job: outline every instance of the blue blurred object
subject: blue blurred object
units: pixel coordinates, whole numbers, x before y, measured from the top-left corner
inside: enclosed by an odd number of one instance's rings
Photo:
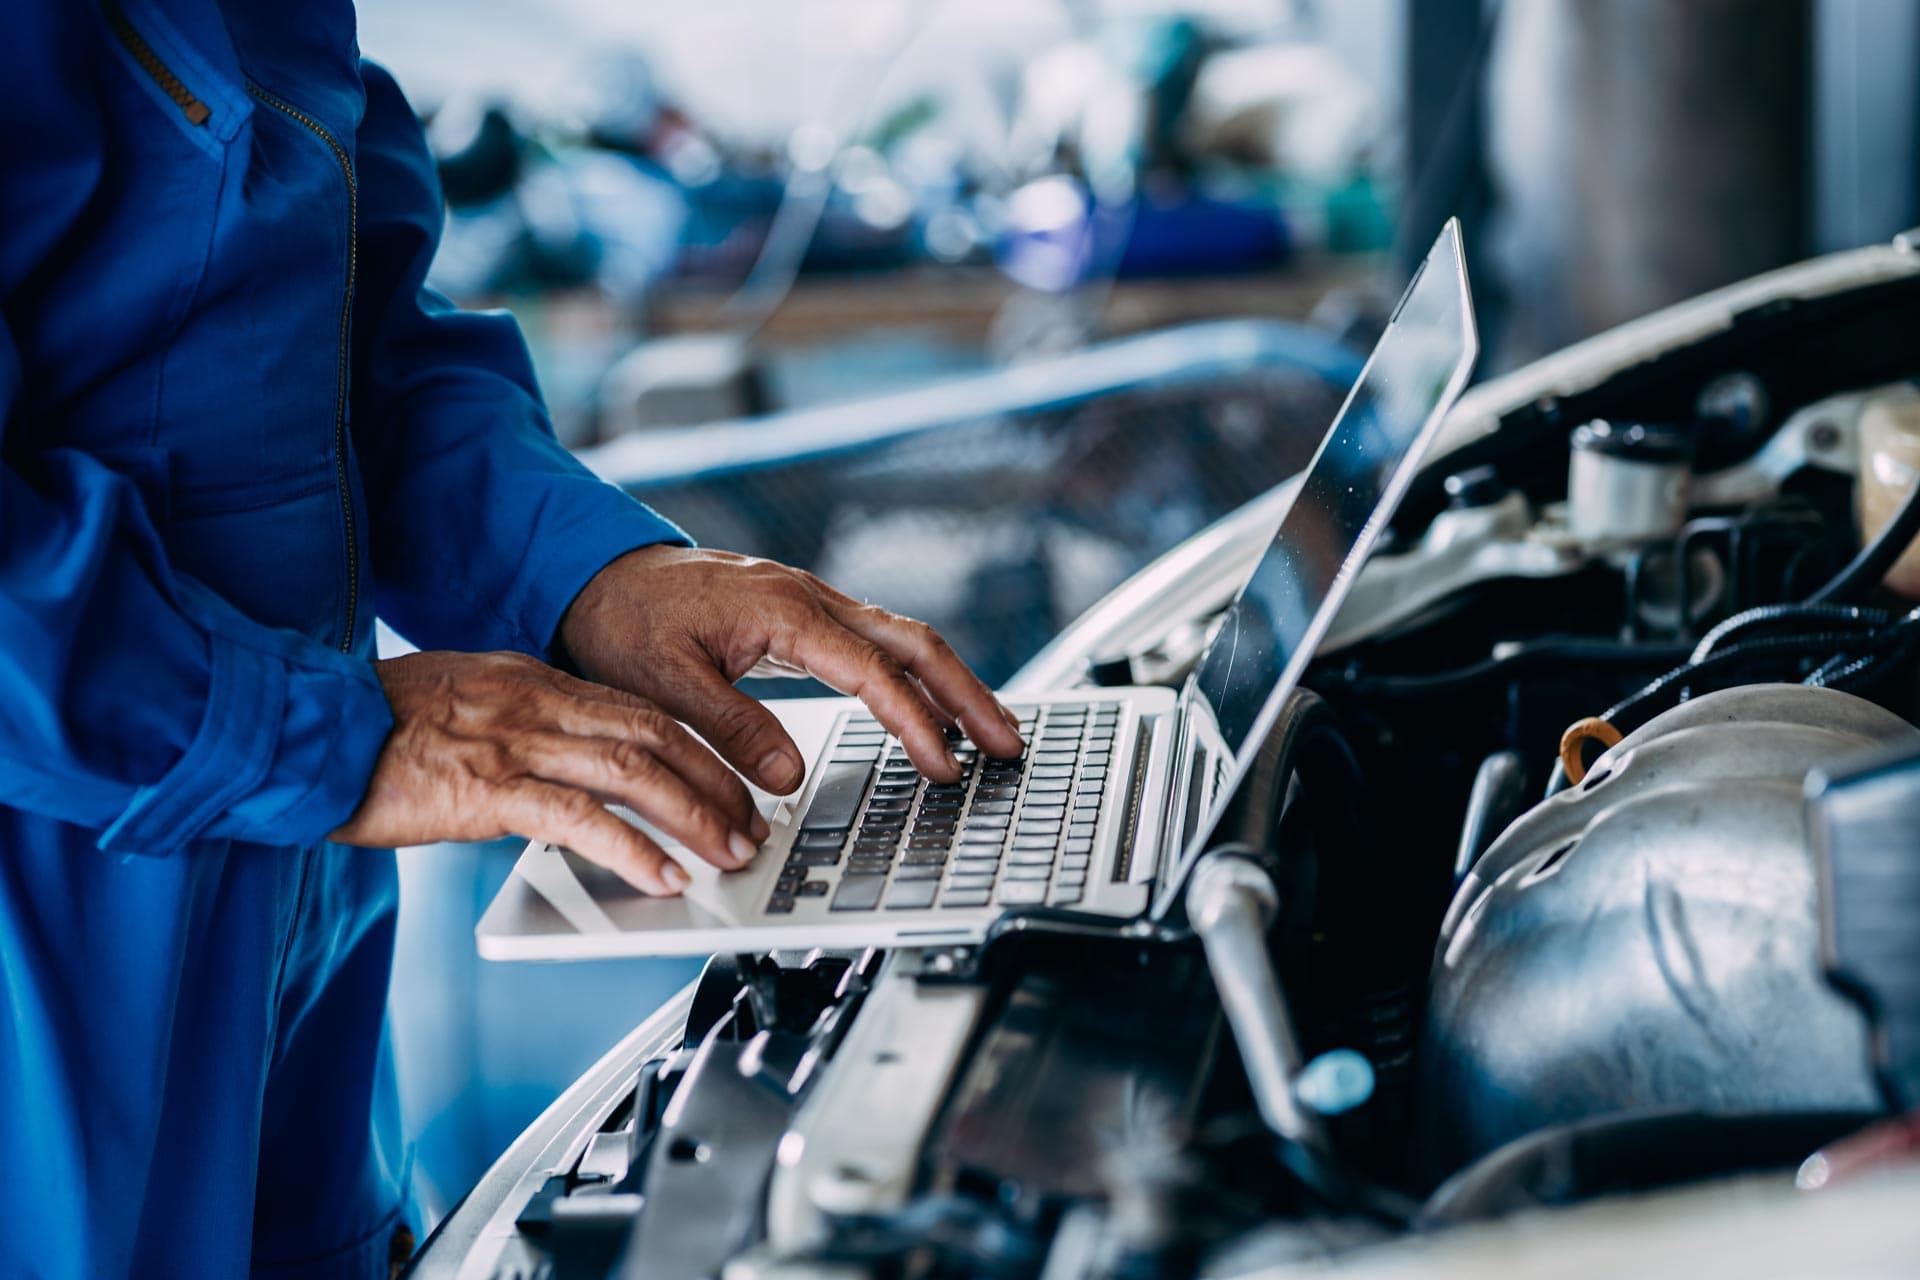
[[[1167,184],[1118,204],[1103,204],[1077,179],[1056,175],[1027,184],[1008,201],[998,257],[1003,272],[1026,287],[1057,293],[1096,279],[1233,274],[1271,269],[1287,261],[1293,240],[1281,211],[1268,200],[1226,200],[1179,184]]]

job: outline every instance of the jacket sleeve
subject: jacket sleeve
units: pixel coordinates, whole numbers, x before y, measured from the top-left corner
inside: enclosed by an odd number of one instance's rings
[[[606,564],[632,548],[686,540],[680,531],[619,489],[595,478],[555,440],[518,325],[507,314],[461,311],[423,284],[444,220],[438,180],[419,123],[390,75],[373,63],[361,63],[368,101],[355,141],[360,193],[361,282],[355,302],[354,440],[366,486],[376,599],[380,616],[414,643],[428,648],[513,649],[547,658],[561,617],[580,589]]]
[[[172,570],[135,484],[84,452],[18,444],[22,369],[16,343],[0,326],[0,518],[0,804],[102,832],[98,844],[109,853],[167,854],[204,837],[298,846],[319,842],[355,809],[391,724],[390,710],[369,665],[291,633],[254,623],[190,577]]]

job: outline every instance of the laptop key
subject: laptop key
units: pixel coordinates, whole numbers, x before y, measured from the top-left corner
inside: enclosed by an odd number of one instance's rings
[[[797,901],[793,896],[778,894],[768,901],[766,911],[770,914],[791,914]]]
[[[1063,846],[1063,852],[1070,856],[1090,854],[1092,849],[1092,840],[1088,838],[1069,838]]]
[[[787,866],[799,865],[805,867],[838,865],[841,859],[840,850],[836,847],[828,849],[806,850],[795,850],[788,858]]]
[[[1005,872],[1003,878],[1007,882],[1037,880],[1043,882],[1051,876],[1051,868],[1049,864],[1042,863],[1037,865],[1011,865]]]
[[[1035,905],[1045,902],[1047,894],[1047,882],[1042,879],[1030,880],[1010,880],[1001,884],[996,893],[998,902],[1004,905]]]
[[[890,910],[923,909],[930,908],[933,904],[938,884],[932,880],[897,881],[891,885],[886,895],[885,907]]]
[[[986,906],[990,896],[990,889],[955,890],[950,888],[940,898],[939,905],[944,908],[976,908]]]
[[[848,833],[846,828],[801,831],[794,842],[794,848],[807,849],[839,848],[845,841]]]
[[[1095,824],[1089,823],[1077,823],[1068,826],[1068,836],[1069,840],[1091,839],[1095,832]]]
[[[944,863],[919,864],[907,862],[893,872],[893,876],[896,881],[907,881],[924,880],[937,882],[944,874]]]
[[[878,906],[883,888],[887,883],[887,876],[878,874],[850,874],[843,876],[830,903],[830,911],[865,911],[874,909]]]
[[[949,877],[947,883],[949,890],[989,889],[996,876],[988,874],[956,874]]]
[[[1076,904],[1082,901],[1084,894],[1083,886],[1061,886],[1054,887],[1048,898],[1049,905],[1058,906],[1068,906]]]
[[[827,881],[819,880],[810,880],[802,883],[799,887],[799,896],[811,897],[816,896],[823,896],[828,893],[830,886]]]
[[[1051,848],[1039,850],[1013,850],[1007,855],[1006,862],[1009,867],[1030,867],[1051,868],[1054,862],[1054,854]]]
[[[843,829],[850,827],[858,811],[873,770],[871,765],[863,763],[830,763],[822,769],[820,782],[801,822],[802,830]]]

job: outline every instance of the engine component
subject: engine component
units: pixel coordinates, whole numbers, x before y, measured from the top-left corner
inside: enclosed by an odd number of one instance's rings
[[[1564,790],[1517,821],[1477,862],[1452,901],[1439,938],[1419,1081],[1433,1173],[1443,1173],[1524,1133],[1593,1116],[1669,1108],[1721,1111],[1863,1110],[1874,1105],[1863,1019],[1824,979],[1819,965],[1815,878],[1800,790],[1808,770],[1852,753],[1920,739],[1920,733],[1889,711],[1833,689],[1758,684],[1701,696],[1651,720],[1598,758],[1581,785]]]
[[[1629,546],[1677,535],[1686,523],[1690,498],[1692,443],[1688,436],[1673,428],[1644,424],[1617,424],[1595,420],[1572,432],[1568,488],[1568,523],[1574,535],[1590,543],[1606,546]]]
[[[1876,393],[1866,401],[1859,418],[1860,478],[1857,490],[1858,518],[1863,536],[1870,541],[1889,525],[1920,481],[1920,389],[1903,384]],[[1908,599],[1920,600],[1920,551],[1909,545],[1888,570],[1883,585]]]
[[[1837,985],[1859,1000],[1874,1027],[1875,1067],[1889,1103],[1904,1110],[1920,1108],[1920,858],[1915,857],[1915,832],[1920,830],[1920,750],[1908,744],[1891,757],[1814,773],[1808,784],[1809,818],[1819,863],[1824,958]]]
[[[1467,812],[1456,851],[1454,866],[1456,886],[1470,871],[1480,857],[1506,827],[1523,812],[1526,806],[1526,771],[1519,753],[1503,749],[1485,756],[1476,772],[1467,803]]]
[[[1453,504],[1436,516],[1418,543],[1402,554],[1375,554],[1355,583],[1346,607],[1340,612],[1321,650],[1330,653],[1401,627],[1479,583],[1505,578],[1546,579],[1572,575],[1587,562],[1586,549],[1564,537],[1536,536],[1536,512],[1523,493],[1496,489],[1482,477],[1453,486]]]
[[[1193,871],[1186,890],[1188,917],[1200,938],[1262,1117],[1276,1134],[1291,1141],[1318,1146],[1326,1140],[1316,1115],[1296,1097],[1296,1080],[1304,1064],[1298,1038],[1268,952],[1267,931],[1279,907],[1277,890],[1270,876],[1251,860],[1225,853],[1210,853]]]

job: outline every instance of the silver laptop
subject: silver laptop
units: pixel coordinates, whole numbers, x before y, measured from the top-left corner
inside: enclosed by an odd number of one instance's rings
[[[995,761],[956,741],[966,777],[956,784],[931,784],[857,701],[832,697],[769,703],[812,764],[805,787],[792,799],[755,794],[773,830],[755,862],[723,873],[649,827],[692,879],[680,898],[652,898],[567,850],[539,842],[529,845],[477,928],[479,951],[493,959],[565,959],[826,947],[943,945],[976,941],[1008,910],[1049,907],[1120,919],[1164,912],[1188,865],[1199,854],[1324,635],[1473,367],[1479,349],[1457,222],[1449,222],[1401,299],[1380,341],[1305,473],[1264,557],[1230,606],[1182,691],[1151,687],[1068,690],[1013,702],[1030,748],[1019,761]]]

